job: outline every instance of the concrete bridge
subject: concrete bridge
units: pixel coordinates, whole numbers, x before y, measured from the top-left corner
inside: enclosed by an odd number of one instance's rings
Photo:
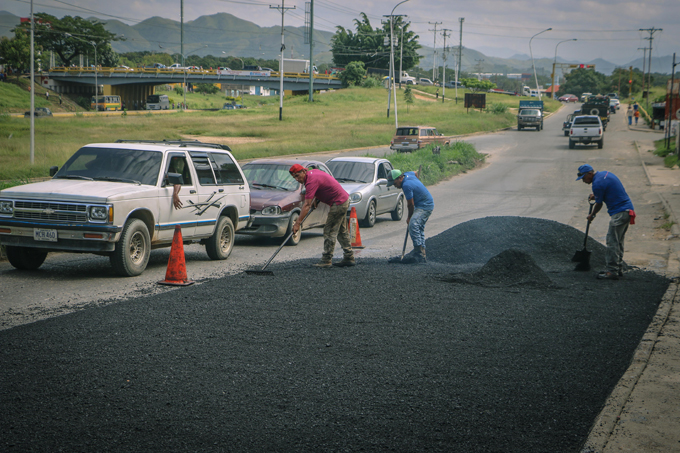
[[[242,92],[251,92],[250,87],[257,87],[256,94],[263,88],[278,91],[280,87],[279,73],[272,71],[243,71],[221,70],[126,68],[97,68],[96,73],[96,83],[100,86],[98,94],[118,95],[130,106],[136,101],[141,104],[149,95],[154,93],[154,86],[167,84],[202,83],[221,84],[222,90],[227,93],[231,90]],[[66,68],[56,67],[49,70],[46,77],[41,77],[41,85],[58,93],[77,94],[81,93],[84,97],[94,95],[95,68]],[[300,94],[309,92],[309,74],[284,73],[283,82],[284,93]],[[313,90],[322,90],[343,88],[340,79],[332,75],[313,74]]]

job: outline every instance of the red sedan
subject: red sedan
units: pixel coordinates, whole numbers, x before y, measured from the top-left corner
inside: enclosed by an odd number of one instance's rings
[[[570,94],[566,94],[564,95],[559,97],[558,100],[564,102],[574,102],[574,103],[578,101],[578,97],[574,95]]]

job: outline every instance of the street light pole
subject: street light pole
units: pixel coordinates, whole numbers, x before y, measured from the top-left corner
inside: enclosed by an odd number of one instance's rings
[[[555,48],[555,55],[553,64],[552,69],[552,98],[554,101],[555,97],[555,71],[556,63],[557,49],[559,45],[560,44],[564,42],[575,41],[577,41],[577,39],[567,39],[569,40],[565,40],[558,42]]]
[[[35,106],[34,79],[35,75],[34,68],[34,25],[33,4],[33,0],[31,0],[31,4],[30,19],[31,23],[30,44],[30,83],[29,87],[30,91],[30,162],[32,166],[34,163],[35,135]]]
[[[407,2],[411,0],[403,0],[395,6],[391,12],[390,17],[390,38],[389,42],[390,50],[390,70],[389,87],[390,89],[389,94],[394,93],[395,117],[395,124],[398,128],[397,108],[396,93],[396,85],[394,82],[394,43],[393,39],[394,35],[393,24],[393,14],[397,7],[402,4]],[[389,103],[389,96],[388,94],[388,105],[387,116],[389,119],[389,112],[390,108]]]
[[[529,43],[530,47],[530,53],[531,55],[533,72],[534,72],[536,88],[539,99],[541,99],[541,96],[538,84],[536,70],[533,55],[531,44],[532,40],[537,36],[545,32],[552,30],[552,28],[548,28],[532,36]]]

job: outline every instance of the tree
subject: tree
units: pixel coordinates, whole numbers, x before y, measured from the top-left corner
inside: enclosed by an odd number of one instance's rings
[[[482,91],[487,91],[491,89],[496,88],[496,84],[492,82],[485,80],[479,80],[475,78],[465,78],[460,80],[463,85],[468,89],[473,92]]]
[[[409,106],[414,103],[414,96],[412,92],[411,87],[410,85],[406,85],[406,87],[404,91],[404,98],[405,102],[407,105],[407,114],[409,111]]]
[[[15,37],[10,39],[6,37],[0,38],[0,56],[6,66],[17,69],[17,78],[23,73],[27,72],[30,68],[30,37],[21,30],[15,32]],[[35,52],[36,64],[36,68],[39,61],[39,57],[38,52]]]
[[[94,62],[95,45],[97,49],[97,59],[99,64],[99,51],[103,51],[104,58],[110,60],[112,50],[108,51],[110,42],[124,40],[104,29],[104,24],[95,19],[91,21],[80,17],[65,16],[60,19],[45,13],[37,13],[35,17],[35,30],[34,39],[37,46],[41,46],[46,51],[53,51],[60,59],[63,65],[70,66],[74,58],[79,55],[86,55],[93,64]],[[23,23],[14,30],[30,30],[30,23]]]
[[[218,93],[219,89],[215,84],[207,83],[196,83],[195,86],[194,90],[199,93],[209,94],[213,94]]]
[[[365,67],[363,62],[359,61],[354,61],[347,64],[345,70],[340,73],[339,77],[345,86],[352,86],[361,84],[362,79],[366,76],[366,72]]]
[[[578,96],[584,93],[592,93],[594,94],[606,92],[607,88],[606,78],[604,74],[595,71],[591,69],[582,68],[578,68],[565,75],[565,83],[561,84],[558,91],[558,95],[569,93]]]
[[[355,19],[356,33],[339,25],[335,34],[331,40],[334,65],[339,66],[345,66],[353,61],[362,61],[366,67],[384,69],[389,68],[390,52],[389,44],[390,28],[389,20],[380,28],[373,29],[365,13],[361,13],[362,20]],[[421,58],[416,51],[421,47],[417,40],[419,36],[409,30],[409,24],[404,22],[402,17],[396,17],[394,21],[394,31],[396,39],[401,39],[403,26],[403,61],[402,66],[403,70],[407,70],[417,65]],[[399,68],[399,51],[395,55],[395,68]],[[398,46],[395,50],[400,50]]]

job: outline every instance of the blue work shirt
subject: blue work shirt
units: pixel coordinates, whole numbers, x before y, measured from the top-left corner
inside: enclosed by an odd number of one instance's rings
[[[592,189],[596,203],[605,203],[610,216],[621,212],[634,209],[633,205],[622,184],[617,176],[610,172],[606,171],[599,171],[594,174],[592,184]]]
[[[418,178],[416,177],[414,172],[405,172],[402,185],[402,189],[406,199],[409,200],[413,199],[415,208],[420,209],[428,210],[432,211],[434,208],[434,200],[429,192]]]

